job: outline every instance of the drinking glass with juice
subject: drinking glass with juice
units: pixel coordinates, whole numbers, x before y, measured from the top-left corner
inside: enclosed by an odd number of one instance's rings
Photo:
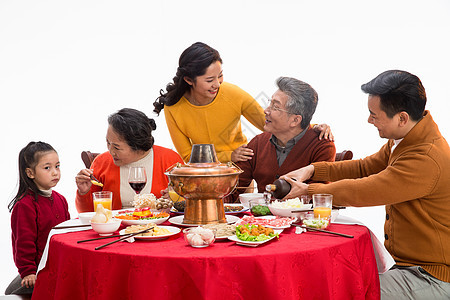
[[[112,210],[112,192],[108,191],[102,191],[100,192],[94,192],[93,195],[93,199],[94,211],[96,211],[98,204],[102,204],[102,206],[106,209]]]
[[[328,221],[331,217],[332,203],[333,195],[329,194],[314,194],[313,197],[313,204],[314,218],[319,219],[328,219]]]

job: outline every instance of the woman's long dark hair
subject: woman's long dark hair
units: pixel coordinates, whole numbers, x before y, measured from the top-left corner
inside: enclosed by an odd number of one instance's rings
[[[173,83],[169,83],[166,87],[166,94],[161,88],[160,95],[153,104],[155,113],[159,114],[164,107],[164,105],[171,106],[177,103],[190,87],[184,79],[185,76],[195,82],[196,77],[204,75],[206,73],[206,69],[213,63],[217,61],[222,62],[219,52],[211,47],[201,42],[196,42],[186,49],[184,50],[179,59],[179,65],[175,76],[173,79]]]
[[[36,200],[39,193],[39,190],[35,183],[33,179],[29,178],[26,173],[26,168],[34,169],[38,163],[40,158],[44,153],[52,151],[56,152],[54,148],[50,145],[46,143],[42,142],[31,142],[20,151],[18,160],[19,170],[19,186],[18,191],[16,195],[13,199],[8,205],[9,212],[11,212],[16,203],[21,200],[30,189],[33,192]]]

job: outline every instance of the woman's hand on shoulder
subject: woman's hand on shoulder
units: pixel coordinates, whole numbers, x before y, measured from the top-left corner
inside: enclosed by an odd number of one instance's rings
[[[91,178],[90,176],[93,174],[93,171],[89,169],[83,169],[76,175],[75,179],[77,186],[78,191],[81,195],[85,195],[90,189],[92,185]]]
[[[242,161],[246,161],[252,158],[253,156],[253,150],[247,147],[247,145],[242,145],[233,151],[231,155],[231,160],[236,163]]]
[[[31,288],[33,288],[35,284],[36,280],[36,276],[35,274],[31,274],[24,277],[21,283],[22,287]]]
[[[315,124],[313,128],[315,132],[321,133],[319,135],[319,140],[322,140],[322,138],[332,141],[334,141],[334,137],[331,131],[331,127],[327,124]]]

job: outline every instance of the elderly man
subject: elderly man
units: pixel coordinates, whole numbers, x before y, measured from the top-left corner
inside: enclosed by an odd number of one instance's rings
[[[377,153],[360,160],[329,163],[316,163],[282,176],[292,184],[291,192],[287,197],[305,194],[329,193],[334,195],[334,204],[345,206],[367,206],[386,205],[385,236],[385,246],[397,263],[390,271],[380,275],[381,299],[450,299],[450,147],[440,132],[429,111],[425,111],[426,97],[425,90],[419,78],[405,71],[385,71],[366,84],[362,85],[362,90],[368,94],[369,122],[377,127],[380,137],[390,139]],[[332,182],[328,184],[313,183],[307,184],[302,182],[309,179]]]
[[[286,173],[317,161],[334,161],[336,150],[333,142],[326,139],[318,139],[320,133],[313,130],[310,123],[318,102],[318,96],[316,92],[309,84],[293,78],[285,77],[280,77],[276,82],[278,89],[273,95],[268,107],[264,110],[265,118],[264,133],[258,135],[249,142],[247,147],[253,150],[253,157],[247,161],[238,163],[239,167],[244,171],[239,178],[239,186],[248,186],[254,178],[261,193],[265,186]]]

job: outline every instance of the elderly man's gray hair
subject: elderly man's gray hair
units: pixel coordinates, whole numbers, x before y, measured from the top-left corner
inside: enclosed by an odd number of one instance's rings
[[[288,100],[286,104],[286,110],[293,114],[302,116],[301,126],[302,130],[308,127],[311,121],[313,115],[316,109],[318,101],[318,95],[316,91],[308,84],[300,80],[294,78],[288,77],[281,77],[277,79],[276,83],[280,91],[284,92],[288,96]]]

